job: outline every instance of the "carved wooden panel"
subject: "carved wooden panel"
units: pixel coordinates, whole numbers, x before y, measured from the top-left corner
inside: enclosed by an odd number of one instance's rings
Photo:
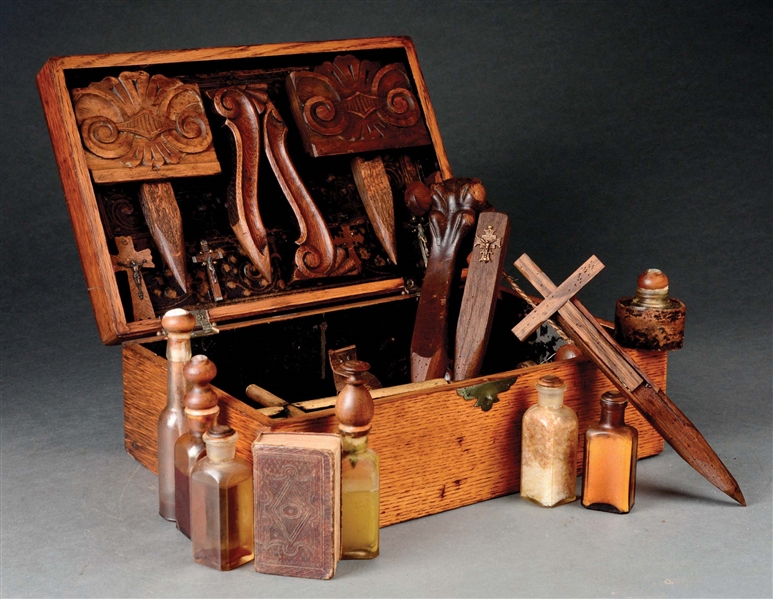
[[[396,63],[383,66],[379,63],[346,55],[336,57],[333,62],[325,62],[311,72],[293,72],[288,76],[287,86],[294,117],[307,151],[314,156],[323,156],[426,145],[432,143],[423,119],[420,106],[403,65]]]
[[[72,94],[76,119],[86,151],[87,162],[96,183],[104,183],[216,174],[220,172],[220,167],[212,145],[212,135],[205,113],[198,87],[158,74],[151,76],[143,71],[121,73],[118,77],[107,77],[84,88],[73,89]]]

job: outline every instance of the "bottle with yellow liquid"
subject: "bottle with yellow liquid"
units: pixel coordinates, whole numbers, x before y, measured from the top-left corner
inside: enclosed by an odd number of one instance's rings
[[[337,397],[336,410],[342,441],[342,457],[341,474],[342,486],[341,541],[342,559],[371,559],[379,556],[379,460],[377,454],[368,447],[368,436],[374,411],[373,399],[364,383],[363,376],[371,367],[363,361],[350,361],[342,364],[341,369],[349,375],[346,384]]]
[[[638,440],[638,430],[624,423],[624,416],[627,400],[619,390],[603,393],[601,400],[601,415],[599,424],[587,428],[586,434],[582,506],[590,509],[623,514],[628,513],[634,505],[635,495],[636,467]]]

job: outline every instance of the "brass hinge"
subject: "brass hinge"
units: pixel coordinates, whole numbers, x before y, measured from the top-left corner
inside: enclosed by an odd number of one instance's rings
[[[517,376],[514,376],[495,381],[491,381],[463,388],[457,389],[457,394],[466,400],[470,400],[475,399],[476,401],[473,407],[480,407],[483,412],[488,412],[499,399],[497,394],[509,390],[513,383],[517,380]]]
[[[207,310],[190,310],[189,312],[195,317],[197,328],[191,333],[191,337],[200,337],[213,335],[219,333],[219,331],[216,327],[216,323],[210,321]]]

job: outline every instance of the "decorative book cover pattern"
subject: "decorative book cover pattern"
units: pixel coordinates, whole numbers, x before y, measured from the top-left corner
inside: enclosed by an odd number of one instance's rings
[[[333,457],[325,450],[262,445],[256,444],[254,448],[255,490],[255,568],[258,572],[322,579],[331,578],[335,570],[333,515],[334,494]]]

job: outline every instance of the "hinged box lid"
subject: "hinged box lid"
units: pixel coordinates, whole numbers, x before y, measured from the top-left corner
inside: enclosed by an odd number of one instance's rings
[[[416,292],[423,270],[421,251],[422,224],[403,207],[402,190],[410,183],[433,175],[452,176],[412,40],[404,36],[365,39],[51,58],[37,76],[38,85],[101,339],[108,345],[161,332],[160,317],[170,308],[181,307],[198,312],[207,327],[262,315]],[[390,241],[379,210],[394,211],[394,239]]]

